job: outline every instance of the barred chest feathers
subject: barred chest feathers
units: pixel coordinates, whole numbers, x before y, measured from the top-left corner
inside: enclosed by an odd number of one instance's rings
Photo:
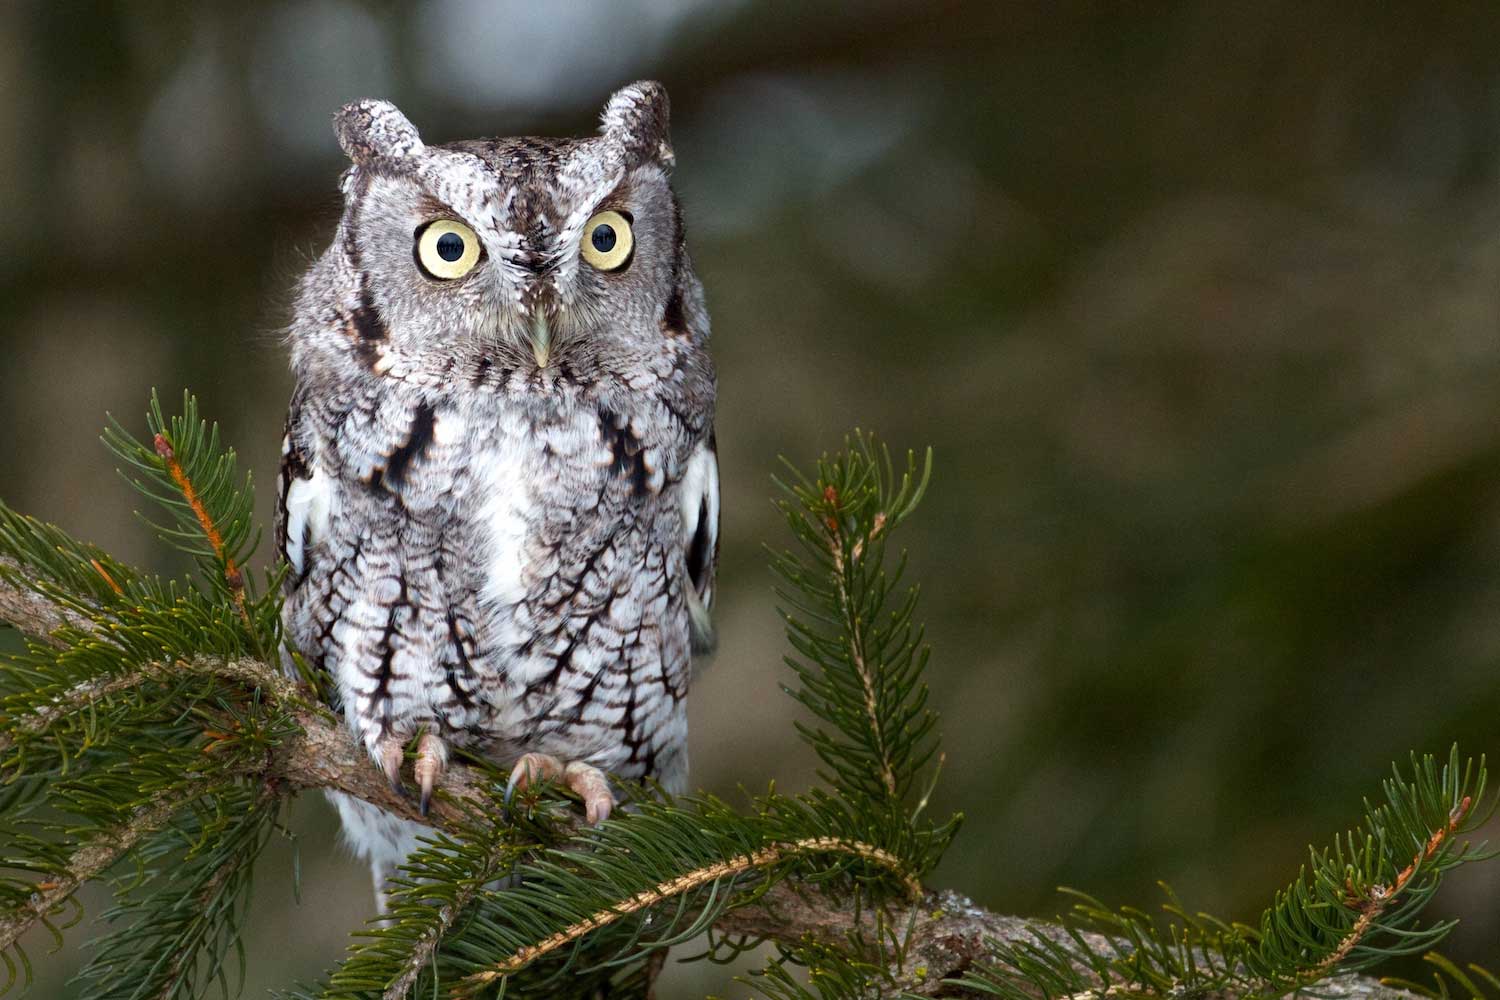
[[[642,434],[640,413],[629,419],[589,400],[547,399],[526,404],[488,397],[447,399],[387,393],[334,417],[341,427],[310,477],[292,481],[286,497],[288,562],[329,561],[338,552],[354,554],[350,572],[328,574],[335,587],[326,603],[311,603],[307,632],[315,642],[322,629],[318,614],[342,604],[326,655],[355,733],[373,747],[401,719],[412,725],[433,725],[450,738],[487,748],[503,763],[561,733],[577,750],[581,728],[589,737],[585,756],[629,775],[650,763],[623,753],[653,743],[615,703],[590,699],[613,686],[612,671],[673,708],[686,692],[690,629],[698,629],[712,592],[698,593],[718,511],[716,463],[708,441],[693,442],[688,432]]]

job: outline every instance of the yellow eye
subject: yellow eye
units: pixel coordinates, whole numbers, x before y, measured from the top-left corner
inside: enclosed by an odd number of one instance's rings
[[[614,271],[622,269],[630,262],[633,250],[633,236],[630,217],[617,211],[608,210],[597,213],[589,219],[585,227],[580,247],[583,259],[600,271]]]
[[[459,222],[451,220],[436,220],[418,230],[415,254],[418,265],[426,276],[442,280],[452,280],[465,276],[477,263],[480,256],[480,243],[472,229]]]

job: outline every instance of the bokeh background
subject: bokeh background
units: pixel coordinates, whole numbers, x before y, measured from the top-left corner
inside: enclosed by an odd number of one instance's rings
[[[806,461],[860,425],[901,446],[934,446],[937,480],[907,536],[935,651],[930,678],[948,758],[936,806],[969,816],[937,879],[1005,912],[1052,914],[1064,883],[1112,901],[1154,905],[1163,878],[1192,906],[1247,920],[1295,873],[1307,849],[1358,818],[1361,799],[1407,751],[1500,750],[1500,9],[1492,4],[1030,2],[836,5],[658,0],[643,3],[311,2],[98,5],[19,1],[0,6],[0,496],[142,564],[175,569],[131,515],[135,499],[96,440],[106,410],[139,429],[149,389],[194,389],[257,476],[267,517],[289,378],[279,338],[293,279],[331,234],[341,164],[328,116],[345,99],[390,96],[433,141],[494,134],[587,132],[612,87],[645,75],[667,82],[691,247],[709,295],[721,382],[719,432],[725,493],[721,652],[693,695],[695,780],[715,792],[812,781],[810,754],[795,741],[762,542],[781,538],[767,499],[778,453]],[[338,848],[329,810],[305,800],[260,877],[249,935],[250,991],[318,975],[371,908],[365,872]],[[1463,921],[1445,951],[1500,967],[1500,861],[1458,873],[1431,910]],[[670,995],[725,989],[719,970],[671,970]],[[47,962],[38,996],[61,995],[71,950]],[[292,850],[300,853],[302,904],[291,898]]]

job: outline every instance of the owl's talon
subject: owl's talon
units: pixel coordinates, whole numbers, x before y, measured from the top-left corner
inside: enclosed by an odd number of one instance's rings
[[[615,800],[607,778],[601,770],[589,764],[577,761],[568,763],[563,773],[563,782],[584,800],[586,821],[590,825],[597,825],[608,819],[615,804]]]
[[[445,772],[448,760],[448,748],[442,738],[430,733],[424,733],[418,743],[416,760],[414,766],[414,776],[420,790],[419,810],[423,816],[427,816],[434,788]]]
[[[536,784],[540,782],[554,779],[563,774],[565,765],[557,758],[544,753],[530,752],[519,758],[512,768],[503,801],[509,807],[516,791]]]
[[[564,785],[583,799],[587,823],[593,826],[608,818],[615,804],[614,797],[607,778],[601,770],[584,762],[575,761],[565,764],[556,757],[548,754],[531,752],[518,759],[511,772],[504,799],[505,804],[509,806],[516,790],[534,785],[541,781],[560,779]]]
[[[374,749],[376,760],[389,781],[393,793],[403,798],[408,796],[401,778],[401,770],[404,757],[404,746],[402,740],[392,735],[381,736]]]
[[[427,817],[434,788],[446,770],[448,758],[448,748],[442,738],[432,733],[424,733],[418,742],[417,755],[414,767],[414,776],[420,790],[419,811],[422,816]]]

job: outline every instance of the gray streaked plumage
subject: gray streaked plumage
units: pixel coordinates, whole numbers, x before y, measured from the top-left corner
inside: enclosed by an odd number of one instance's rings
[[[289,337],[296,383],[288,420],[278,510],[278,544],[290,566],[284,616],[289,637],[311,664],[329,674],[348,727],[395,781],[402,745],[423,731],[416,776],[425,791],[444,766],[448,744],[472,747],[508,767],[522,758],[550,777],[555,765],[600,813],[598,770],[685,788],[686,712],[692,649],[709,647],[719,511],[713,420],[715,384],[702,291],[686,253],[680,211],[668,181],[672,162],[665,91],[656,83],[637,83],[610,98],[598,137],[583,139],[511,138],[426,146],[408,121],[388,102],[358,101],[336,115],[335,130],[353,165],[343,176],[344,212],[332,244],[303,278]],[[349,838],[371,860],[378,885],[411,847],[420,827],[353,800],[337,799]],[[451,221],[480,244],[478,263],[451,281],[434,276],[451,265],[416,247],[427,225]],[[627,256],[605,271],[595,265],[607,243]],[[601,211],[615,227],[586,247]]]

